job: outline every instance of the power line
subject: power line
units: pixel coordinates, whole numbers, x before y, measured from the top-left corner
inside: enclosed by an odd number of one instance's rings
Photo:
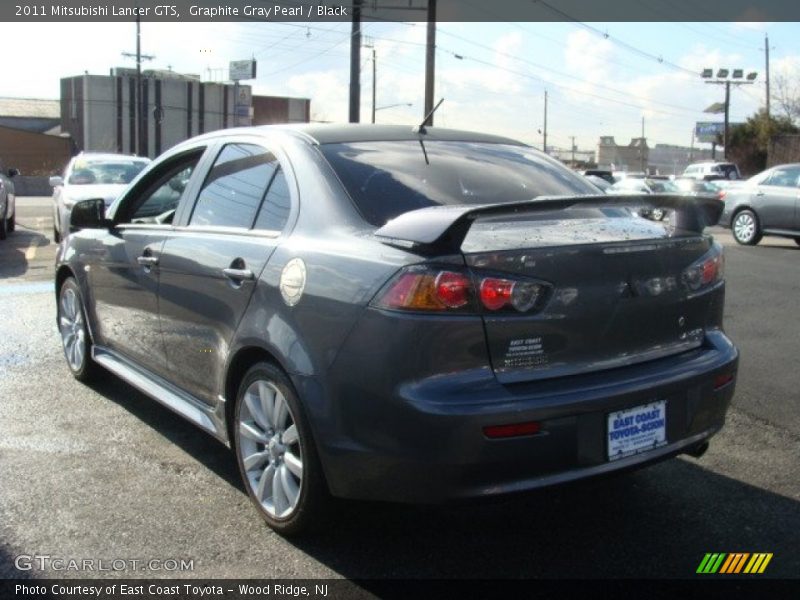
[[[598,35],[631,52],[678,70],[697,76],[699,73],[685,68],[669,61],[660,56],[651,54],[621,40],[611,36],[608,32],[604,32],[592,26],[578,20],[557,8],[542,0],[538,3],[559,15],[566,20],[574,23]]]

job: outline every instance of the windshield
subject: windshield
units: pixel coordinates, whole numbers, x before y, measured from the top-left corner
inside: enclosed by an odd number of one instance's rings
[[[372,225],[381,226],[394,217],[412,210],[440,205],[453,205],[506,203],[531,199],[543,195],[571,195],[598,194],[598,190],[580,176],[528,147],[489,143],[429,141],[379,141],[321,145],[320,150],[335,171],[363,217]]]
[[[127,184],[146,166],[147,162],[141,160],[117,161],[83,160],[75,163],[71,172],[68,183],[72,185],[117,184]]]

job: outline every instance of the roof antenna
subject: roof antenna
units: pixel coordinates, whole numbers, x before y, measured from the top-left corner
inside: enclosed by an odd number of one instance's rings
[[[412,130],[416,133],[424,134],[427,133],[425,124],[428,120],[436,111],[443,102],[444,98],[442,97],[439,101],[433,108],[424,118],[421,124]]]

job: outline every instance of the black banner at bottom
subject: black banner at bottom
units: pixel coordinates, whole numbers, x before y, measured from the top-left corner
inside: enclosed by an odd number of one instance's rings
[[[573,597],[590,598],[613,598],[622,593],[634,593],[647,600],[662,598],[771,598],[800,598],[800,580],[783,580],[725,577],[678,580],[462,580],[347,580],[343,579],[221,580],[182,579],[178,580],[114,579],[35,579],[0,580],[0,599],[36,600],[43,599],[68,600],[177,600],[192,599],[235,600],[289,600],[300,599],[319,600],[334,599],[338,600],[448,598],[468,599],[509,598],[564,598]]]

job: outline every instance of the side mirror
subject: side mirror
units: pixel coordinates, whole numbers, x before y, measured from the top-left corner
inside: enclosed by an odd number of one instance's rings
[[[63,178],[60,176],[50,176],[49,179],[49,185],[52,187],[63,186]]]
[[[78,201],[72,208],[70,216],[70,230],[73,231],[83,229],[101,229],[109,227],[109,223],[105,217],[105,201],[101,198]]]
[[[8,169],[7,174],[9,178],[12,178],[20,174],[19,170],[15,168],[12,168]]]

